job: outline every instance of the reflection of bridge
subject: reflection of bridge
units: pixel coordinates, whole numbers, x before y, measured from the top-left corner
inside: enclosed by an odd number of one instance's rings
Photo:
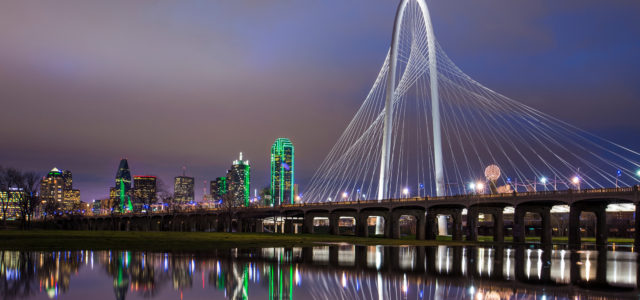
[[[304,274],[307,270],[345,274],[346,280],[356,280],[364,275],[374,276],[382,274],[386,282],[390,282],[400,274],[407,275],[409,282],[420,282],[427,286],[443,285],[464,287],[466,292],[471,284],[477,292],[484,291],[503,292],[507,294],[537,294],[543,284],[546,296],[568,297],[583,289],[588,289],[591,295],[604,297],[636,295],[633,286],[637,287],[640,277],[630,274],[606,274],[616,272],[610,265],[606,247],[598,247],[596,251],[576,251],[554,250],[550,247],[535,249],[520,247],[513,249],[502,247],[486,248],[466,247],[389,247],[344,245],[307,248],[286,248],[282,257],[265,255],[265,249],[257,250],[240,250],[233,256],[234,260],[253,262],[257,260],[282,263],[283,257],[286,263],[300,263],[299,268]],[[634,260],[635,254],[622,252]]]
[[[514,207],[513,237],[515,242],[524,242],[525,231],[524,218],[527,212],[536,213],[541,217],[542,230],[541,243],[551,244],[551,227],[550,210],[555,205],[567,205],[569,209],[569,239],[571,244],[580,244],[580,216],[582,212],[593,212],[597,218],[596,235],[596,244],[607,244],[606,211],[607,205],[617,203],[629,203],[636,204],[636,209],[640,208],[640,195],[639,186],[629,188],[527,193],[517,193],[490,195],[473,195],[427,198],[409,198],[378,201],[362,201],[284,205],[277,207],[245,207],[232,210],[218,209],[170,214],[129,215],[85,217],[81,219],[63,219],[58,221],[62,227],[92,230],[164,230],[187,231],[225,231],[264,232],[264,220],[282,220],[281,225],[274,230],[291,234],[299,231],[295,228],[301,227],[304,233],[314,233],[314,218],[329,218],[330,234],[339,234],[339,218],[348,217],[355,219],[356,236],[366,237],[369,233],[368,218],[377,217],[384,219],[385,237],[392,238],[400,238],[400,217],[411,216],[416,219],[416,239],[435,239],[437,226],[443,219],[436,217],[443,215],[450,216],[453,240],[462,240],[464,234],[468,240],[477,240],[477,223],[479,214],[492,214],[494,222],[494,241],[504,241],[504,228],[503,215],[505,207]],[[467,211],[466,220],[463,220],[463,210]],[[640,217],[640,213],[636,213],[636,218]]]

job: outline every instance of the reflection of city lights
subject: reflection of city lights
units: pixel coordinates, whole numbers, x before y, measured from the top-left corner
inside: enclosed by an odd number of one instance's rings
[[[296,265],[295,278],[295,284],[298,286],[300,286],[301,282],[301,278],[299,270]]]
[[[402,289],[405,294],[408,292],[408,286],[406,274],[404,274],[403,284]]]
[[[346,288],[347,282],[346,276],[344,272],[342,274],[341,284],[342,282],[342,287],[345,288]]]

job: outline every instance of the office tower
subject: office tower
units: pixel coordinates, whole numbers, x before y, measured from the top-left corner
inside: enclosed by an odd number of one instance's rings
[[[177,203],[182,204],[194,204],[194,178],[185,176],[179,176],[175,177],[174,186],[174,199]]]
[[[250,164],[248,160],[243,160],[241,152],[238,160],[233,161],[233,165],[227,174],[227,186],[229,195],[233,206],[249,206],[250,186]]]
[[[118,169],[116,173],[115,182],[115,186],[110,189],[110,198],[112,203],[117,204],[114,208],[122,212],[134,210],[131,199],[132,190],[131,192],[131,175],[127,159],[124,158],[120,161]]]
[[[274,205],[287,204],[293,204],[295,199],[294,188],[294,147],[290,140],[286,138],[277,138],[271,149],[271,194]]]
[[[210,186],[210,193],[214,200],[221,200],[223,197],[227,192],[227,178],[225,177],[218,177],[213,181],[211,181]]]
[[[72,172],[67,170],[62,171],[57,168],[53,168],[42,180],[40,184],[40,195],[39,193],[40,200],[43,205],[48,205],[49,209],[55,208],[62,213],[70,213],[80,202],[80,191],[76,189],[73,189],[72,180]]]
[[[149,176],[135,175],[133,181],[134,179],[133,196],[133,205],[134,211],[140,211],[149,209],[149,207],[144,207],[150,205],[156,199],[157,179],[155,176]]]

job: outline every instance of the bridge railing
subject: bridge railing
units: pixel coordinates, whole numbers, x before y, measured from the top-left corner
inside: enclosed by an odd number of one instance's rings
[[[457,200],[466,198],[483,199],[492,199],[524,197],[559,196],[573,194],[597,194],[620,193],[627,193],[638,192],[640,188],[639,184],[632,187],[604,188],[594,189],[542,191],[532,192],[517,192],[494,194],[467,194],[437,197],[419,197],[397,198],[378,200],[341,201],[329,202],[317,202],[307,203],[285,204],[277,206],[269,206],[261,205],[245,207],[238,207],[237,210],[250,210],[254,209],[261,210],[267,210],[271,209],[276,210],[309,207],[341,205],[359,205],[373,203],[385,204],[428,201],[436,201]],[[175,213],[208,213],[223,211],[223,208],[188,208]],[[150,213],[121,213],[116,216],[144,216],[165,215],[174,213],[175,212],[159,211]],[[107,214],[93,215],[102,217],[112,215],[108,213]]]

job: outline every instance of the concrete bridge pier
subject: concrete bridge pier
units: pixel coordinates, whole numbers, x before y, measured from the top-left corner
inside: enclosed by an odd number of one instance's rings
[[[591,212],[595,214],[596,218],[596,245],[607,245],[608,233],[606,222],[606,208],[608,204],[607,202],[577,202],[572,204],[570,209],[569,226],[569,244],[573,246],[580,245],[581,241],[580,230],[580,216],[582,212]]]
[[[513,226],[513,241],[516,243],[525,243],[525,216],[527,212],[536,213],[541,217],[541,244],[546,245],[552,244],[551,217],[550,212],[552,205],[531,205],[526,204],[522,205],[515,206]]]
[[[362,216],[360,213],[356,219],[356,236],[359,237],[368,237],[368,225],[367,220],[368,222],[368,217],[366,216]]]
[[[477,225],[479,213],[488,214],[492,216],[493,220],[493,241],[501,243],[504,242],[504,228],[503,207],[483,207],[473,206],[468,209],[467,214],[467,223],[466,230],[467,234],[466,239],[468,241],[477,241],[478,233]]]
[[[293,234],[294,232],[294,223],[292,219],[285,219],[284,222],[284,233],[287,234]]]
[[[462,241],[463,236],[462,219],[462,208],[430,208],[427,210],[426,221],[426,239],[431,240],[435,240],[437,236],[438,224],[438,215],[449,215],[452,221],[452,241]]]
[[[332,213],[329,217],[329,230],[330,234],[335,235],[339,235],[339,221],[340,217],[338,214]]]

